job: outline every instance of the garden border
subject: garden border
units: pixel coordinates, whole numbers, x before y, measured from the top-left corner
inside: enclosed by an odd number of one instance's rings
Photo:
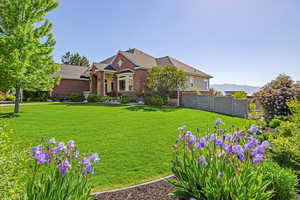
[[[136,188],[138,187],[147,185],[161,181],[171,178],[175,177],[173,176],[175,175],[170,175],[166,176],[162,178],[154,180],[140,184],[135,185],[122,188],[119,188],[105,191],[99,192],[95,192],[91,194],[94,196],[96,196],[101,194],[110,193],[116,192],[123,191]]]

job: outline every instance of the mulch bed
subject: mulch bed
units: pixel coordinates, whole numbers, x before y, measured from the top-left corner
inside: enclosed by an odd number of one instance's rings
[[[174,188],[174,187],[170,185],[170,184],[163,180],[139,186],[123,190],[112,191],[96,194],[96,199],[99,200],[177,200],[176,198],[169,195],[170,193]]]

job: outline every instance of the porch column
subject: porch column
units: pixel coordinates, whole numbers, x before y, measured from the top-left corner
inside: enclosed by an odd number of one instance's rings
[[[103,71],[103,79],[102,77],[103,83],[103,95],[106,95],[105,88],[105,71]]]
[[[104,88],[105,86],[104,81],[103,77],[104,79],[104,73],[103,71],[99,71],[97,74],[97,94],[102,95],[104,95]]]

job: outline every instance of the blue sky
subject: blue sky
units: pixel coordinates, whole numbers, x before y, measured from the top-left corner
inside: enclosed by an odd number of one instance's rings
[[[176,58],[214,76],[211,83],[231,83],[261,86],[281,73],[285,73],[300,81],[300,0],[294,0],[154,0],[61,0],[60,7],[48,14],[48,18],[55,24],[53,29],[57,43],[54,54],[57,62],[66,51],[77,52],[89,58],[90,62],[103,60],[120,50],[126,50],[130,48],[138,48],[156,57],[168,55]]]

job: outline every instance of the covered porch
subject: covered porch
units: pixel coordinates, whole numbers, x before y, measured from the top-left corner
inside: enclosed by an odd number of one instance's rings
[[[133,76],[134,74],[132,70],[125,70],[118,72],[111,66],[106,66],[105,68],[96,70],[90,74],[90,89],[91,93],[106,96],[106,95],[111,96],[117,96],[123,93],[133,92],[134,91],[133,84]]]

